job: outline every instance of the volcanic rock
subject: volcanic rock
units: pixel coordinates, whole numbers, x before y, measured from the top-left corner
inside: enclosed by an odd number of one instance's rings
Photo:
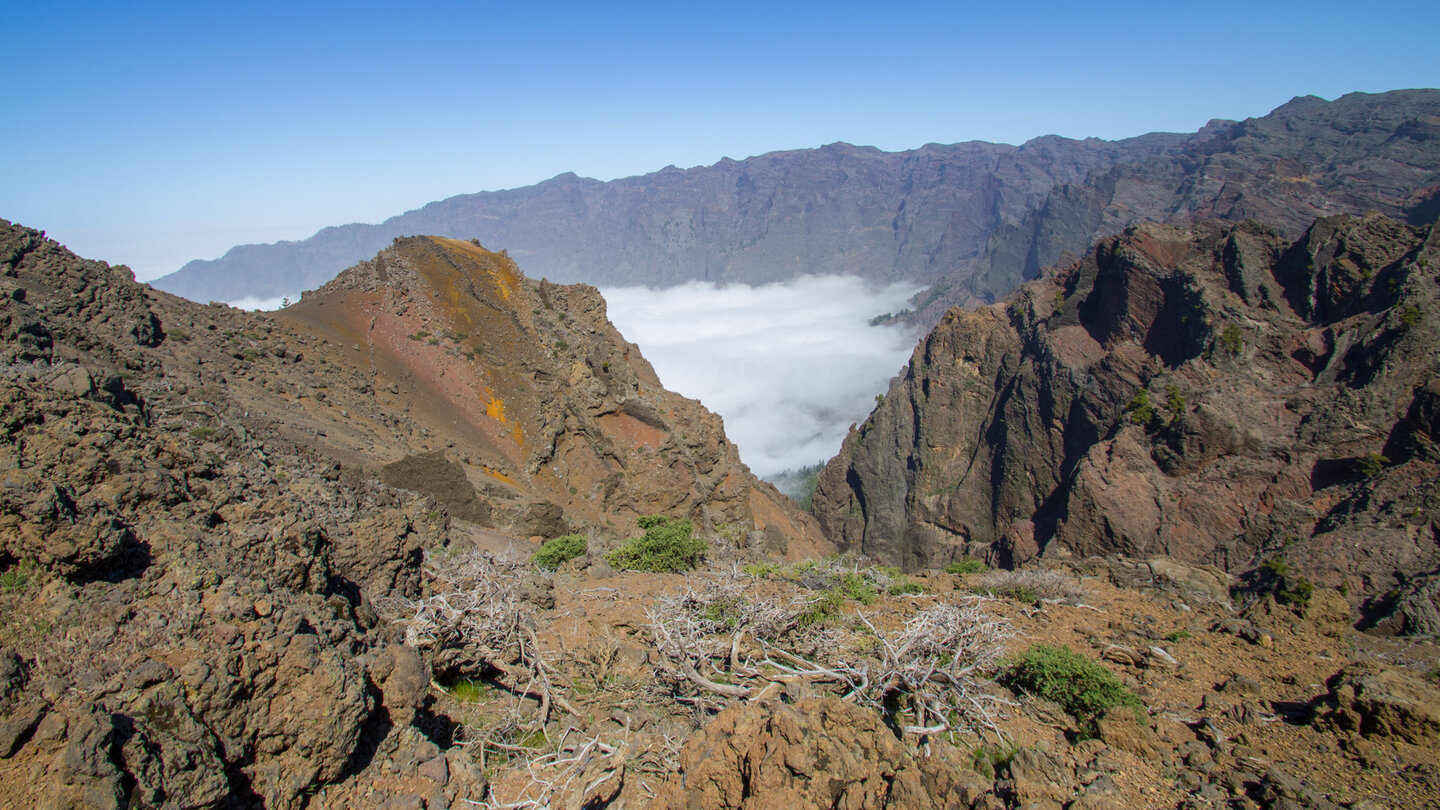
[[[1440,243],[1435,230],[1375,216],[1320,219],[1295,241],[1255,224],[1142,225],[1101,243],[1083,259],[1024,289],[1011,301],[971,312],[954,308],[921,344],[869,420],[854,429],[819,479],[813,511],[836,543],[915,570],[969,555],[1018,564],[1031,556],[1014,528],[1032,522],[1034,542],[1044,557],[1155,556],[1242,573],[1272,558],[1271,574],[1253,573],[1245,582],[1264,589],[1278,572],[1348,592],[1352,606],[1410,627],[1428,626],[1428,600],[1413,598],[1440,568],[1440,508],[1432,414],[1440,359],[1429,339],[1439,312]]]

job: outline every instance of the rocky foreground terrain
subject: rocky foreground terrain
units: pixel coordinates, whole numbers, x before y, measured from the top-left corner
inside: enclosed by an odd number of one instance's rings
[[[453,239],[405,239],[273,317],[192,304],[134,283],[124,269],[78,258],[28,228],[0,227],[0,468],[0,805],[11,807],[1033,807],[1440,807],[1440,651],[1424,638],[1368,635],[1353,628],[1387,583],[1422,581],[1407,565],[1429,553],[1430,405],[1410,380],[1429,366],[1432,232],[1370,218],[1317,223],[1300,247],[1258,227],[1140,228],[998,309],[954,313],[916,354],[970,375],[1030,367],[1022,385],[1066,394],[1067,414],[1093,410],[1091,445],[1053,438],[1078,454],[1069,468],[1048,457],[1022,469],[1076,482],[1065,535],[990,523],[995,539],[914,543],[903,501],[891,546],[868,524],[843,523],[836,540],[909,569],[834,555],[812,521],[745,470],[712,414],[662,389],[646,363],[609,328],[594,290],[528,281],[508,258]],[[1133,502],[1172,477],[1230,464],[1196,491],[1251,487],[1251,466],[1290,482],[1280,443],[1327,475],[1268,500],[1263,569],[1194,553]],[[626,538],[655,536],[678,548],[694,535],[704,555],[649,572]],[[1295,439],[1295,418],[1233,437],[1232,412],[1272,414],[1275,401],[1304,403],[1314,415]],[[898,382],[929,397],[964,385],[915,373]],[[572,549],[541,567],[530,558],[542,540],[565,535]],[[984,328],[994,339],[965,355],[947,334]],[[1393,629],[1425,633],[1423,610],[1390,610]],[[966,411],[996,411],[1027,420],[1020,394]],[[893,388],[868,430],[895,405],[923,400]],[[1315,559],[1364,573],[1327,580]],[[1323,508],[1310,533],[1281,534]],[[1342,537],[1375,552],[1341,558]],[[983,434],[993,449],[1007,433],[990,420]],[[1048,367],[1017,346],[1049,346]],[[1412,539],[1411,557],[1387,548],[1400,535]],[[1155,388],[1148,416],[1134,393]],[[1080,531],[1108,515],[1109,533]],[[1370,384],[1393,394],[1369,406]]]

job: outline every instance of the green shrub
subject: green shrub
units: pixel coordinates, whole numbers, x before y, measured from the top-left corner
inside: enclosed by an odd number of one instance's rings
[[[1054,702],[1076,718],[1080,725],[1082,737],[1094,737],[1099,717],[1111,708],[1128,707],[1135,712],[1138,720],[1143,720],[1143,703],[1121,683],[1115,675],[1103,666],[1067,648],[1034,644],[1003,669],[997,680],[1013,690],[1022,691]]]
[[[1008,742],[995,745],[983,744],[973,751],[971,762],[973,769],[988,779],[1007,776],[1011,764],[1019,748],[1014,742]]]
[[[799,613],[796,619],[798,627],[803,628],[823,623],[839,616],[846,599],[845,595],[836,589],[830,589],[822,592]]]
[[[887,592],[892,595],[918,594],[927,592],[925,586],[920,583],[907,579],[903,579],[892,584],[888,587]]]
[[[847,598],[857,601],[865,605],[870,605],[878,601],[879,594],[875,585],[869,578],[857,572],[851,572],[842,576],[837,586],[837,590]]]
[[[654,572],[683,572],[697,567],[707,549],[706,542],[693,536],[693,527],[690,521],[654,515],[638,518],[637,523],[645,532],[642,536],[630,539],[626,544],[607,553],[604,558],[611,566],[620,569]]]
[[[443,686],[445,692],[458,701],[464,703],[477,703],[487,701],[493,688],[481,680],[465,678],[459,678]]]
[[[1302,608],[1306,608],[1313,595],[1314,586],[1306,577],[1297,575],[1293,578],[1286,579],[1280,588],[1276,592],[1277,602]]]
[[[957,560],[953,561],[945,566],[944,572],[954,575],[960,575],[978,573],[988,569],[984,562],[976,558],[967,556]]]
[[[1245,347],[1245,341],[1243,333],[1239,326],[1233,323],[1227,325],[1222,331],[1218,340],[1219,345],[1224,351],[1233,356],[1241,354]]]
[[[1164,409],[1172,421],[1176,420],[1182,416],[1186,410],[1187,406],[1183,393],[1178,386],[1172,383],[1166,386],[1166,401]]]
[[[783,568],[779,565],[775,563],[767,561],[755,563],[750,563],[742,565],[740,569],[743,574],[758,579],[766,579],[783,575]]]
[[[1150,402],[1149,391],[1142,387],[1133,396],[1124,408],[1129,415],[1129,419],[1133,424],[1143,427],[1148,427],[1155,419],[1156,414],[1153,406]]]
[[[1276,556],[1263,561],[1259,567],[1260,573],[1273,582],[1274,594],[1277,602],[1305,609],[1313,595],[1314,586],[1307,578],[1293,571],[1283,556]]]
[[[1169,634],[1164,638],[1168,641],[1173,643],[1189,639],[1193,636],[1190,631],[1182,629]]]
[[[1400,322],[1403,329],[1407,330],[1411,329],[1419,324],[1422,318],[1422,312],[1419,307],[1411,305],[1400,312]]]
[[[0,574],[0,591],[8,593],[17,593],[25,590],[33,580],[36,569],[34,561],[25,560],[16,563]]]
[[[587,550],[587,540],[585,536],[578,534],[570,534],[556,537],[546,541],[532,556],[532,562],[538,567],[548,570],[555,570],[566,561],[577,558],[585,554]]]
[[[1355,472],[1365,478],[1370,478],[1380,473],[1390,462],[1387,457],[1379,453],[1372,452],[1355,460],[1354,465]]]
[[[1039,600],[1039,594],[1034,588],[1021,584],[1008,584],[985,588],[982,592],[986,595],[996,598],[1007,598],[1022,603],[1031,604]]]
[[[1440,684],[1440,665],[1437,665],[1426,673],[1424,677],[1429,680],[1438,684]]]
[[[749,604],[747,600],[742,597],[722,598],[705,604],[700,607],[698,614],[701,619],[708,623],[722,627],[726,631],[732,631],[744,620]]]

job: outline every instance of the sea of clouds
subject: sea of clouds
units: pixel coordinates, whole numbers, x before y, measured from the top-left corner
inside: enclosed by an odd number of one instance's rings
[[[611,320],[629,341],[637,344],[667,388],[698,400],[723,417],[727,434],[753,472],[762,477],[827,460],[837,452],[850,425],[863,420],[909,357],[918,335],[897,326],[869,326],[873,317],[902,309],[919,288],[909,284],[878,288],[849,276],[809,276],[786,282],[756,286],[694,282],[661,290],[639,287],[603,289]]]

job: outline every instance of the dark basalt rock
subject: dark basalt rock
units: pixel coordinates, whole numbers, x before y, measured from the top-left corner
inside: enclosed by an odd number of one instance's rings
[[[973,311],[951,310],[918,347],[908,367],[865,423],[855,428],[819,480],[812,511],[840,545],[910,568],[938,565],[967,554],[1014,563],[1022,536],[1044,555],[1158,555],[1242,572],[1275,555],[1318,584],[1347,589],[1354,604],[1385,602],[1407,632],[1430,632],[1434,612],[1424,595],[1440,565],[1440,506],[1434,438],[1440,360],[1430,342],[1440,314],[1440,243],[1433,226],[1415,228],[1383,216],[1321,218],[1295,240],[1254,224],[1142,225],[1101,243],[1086,257],[1019,291],[1009,302]]]

